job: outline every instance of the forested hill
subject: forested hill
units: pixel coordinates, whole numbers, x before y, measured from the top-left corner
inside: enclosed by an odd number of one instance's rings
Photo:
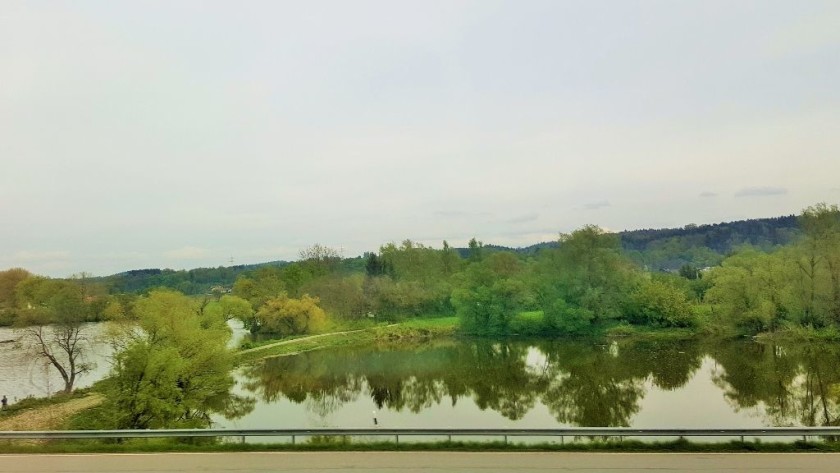
[[[744,244],[748,244],[767,249],[792,242],[799,234],[796,216],[756,219],[705,225],[688,225],[682,228],[633,230],[619,233],[623,248],[639,264],[651,270],[675,271],[686,264],[699,268],[716,265],[734,248]],[[265,266],[282,267],[290,263],[282,261],[273,261],[260,264],[186,270],[156,269],[133,270],[97,279],[105,283],[114,293],[138,293],[157,287],[169,287],[187,294],[200,294],[208,292],[215,287],[230,288],[239,275]],[[525,256],[532,256],[546,248],[555,248],[560,244],[556,241],[539,243],[521,248],[512,248],[489,244],[482,246],[485,252],[510,251]],[[364,261],[362,257],[343,259],[341,266],[348,271],[364,271]],[[454,248],[464,259],[469,257],[470,248]]]
[[[677,269],[686,264],[698,267],[712,266],[720,263],[723,257],[738,247],[747,244],[768,250],[774,247],[791,243],[801,235],[796,215],[780,217],[744,220],[740,221],[701,225],[688,225],[682,228],[655,230],[651,229],[628,231],[620,233],[622,247],[636,260],[652,269],[671,270]]]
[[[622,245],[625,249],[642,251],[675,238],[684,239],[697,246],[705,246],[717,252],[724,253],[731,251],[736,246],[747,244],[766,248],[789,243],[800,234],[797,216],[789,216],[700,225],[688,225],[682,228],[666,229],[646,229],[620,232]]]
[[[156,268],[132,270],[105,277],[95,279],[106,284],[112,293],[140,293],[156,287],[168,287],[187,294],[200,294],[208,292],[215,286],[225,287],[229,288],[240,274],[265,266],[282,266],[289,263],[281,261],[273,261],[264,263],[212,268],[199,268],[188,270],[177,270]]]
[[[724,256],[732,252],[736,248],[746,244],[755,246],[766,250],[793,242],[800,234],[797,217],[792,215],[780,217],[753,219],[722,223],[697,225],[691,224],[681,228],[659,229],[645,229],[619,232],[622,248],[628,252],[633,259],[653,270],[675,270],[687,264],[701,268],[718,264]],[[545,248],[553,248],[559,246],[559,242],[545,242],[522,248],[508,250],[527,255],[532,255]]]

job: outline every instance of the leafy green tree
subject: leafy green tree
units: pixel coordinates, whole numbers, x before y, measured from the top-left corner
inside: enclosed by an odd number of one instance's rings
[[[658,280],[651,280],[642,282],[631,295],[626,316],[634,323],[667,327],[687,327],[692,326],[694,322],[692,308],[683,290],[671,284]]]
[[[345,276],[334,274],[314,280],[304,286],[304,292],[315,297],[320,301],[319,305],[323,307],[330,315],[350,319],[356,319],[364,316],[369,308],[365,298],[364,289],[365,276],[361,274],[353,274]]]
[[[821,203],[804,210],[799,219],[800,225],[805,236],[804,240],[798,245],[799,253],[796,263],[804,280],[803,295],[804,317],[807,321],[818,324],[825,318],[836,324],[840,323],[840,208],[836,205],[829,206]]]
[[[510,322],[524,305],[527,298],[527,289],[522,279],[523,273],[522,263],[512,254],[505,251],[491,254],[480,262],[471,264],[461,276],[460,282],[452,292],[452,302],[461,320],[461,327],[465,332],[484,335],[508,333]]]
[[[156,290],[136,302],[137,323],[125,327],[114,342],[118,350],[114,353],[111,377],[106,380],[106,423],[114,428],[135,429],[176,428],[196,428],[209,426],[211,412],[247,412],[247,402],[229,395],[234,382],[231,372],[234,360],[233,355],[226,347],[230,332],[222,317],[211,313],[201,313],[196,302],[181,294],[170,290]]]
[[[264,267],[257,270],[249,276],[239,276],[233,286],[232,293],[236,296],[248,300],[255,310],[264,304],[268,300],[286,293],[286,285],[284,281],[284,271],[276,267]]]
[[[469,254],[469,262],[478,262],[482,260],[484,255],[483,249],[484,245],[474,237],[469,240],[468,244]]]
[[[539,307],[544,311],[546,328],[577,332],[586,330],[589,325],[606,320],[620,318],[629,296],[639,277],[630,260],[622,254],[617,235],[607,233],[595,226],[590,225],[577,230],[570,235],[561,235],[559,247],[541,253],[534,271],[532,284],[535,290]]]
[[[14,324],[15,319],[18,307],[16,293],[16,289],[18,284],[32,276],[28,271],[22,268],[13,268],[5,271],[0,271],[0,325],[10,325]]]
[[[341,253],[337,250],[317,243],[309,247],[300,251],[300,265],[314,278],[325,276],[337,270],[341,260]]]
[[[743,332],[750,334],[777,327],[787,319],[791,306],[790,282],[795,275],[783,252],[767,254],[750,247],[745,247],[724,261],[721,266],[712,270],[709,277],[713,286],[706,292],[706,300],[714,305],[724,322],[733,324]]]
[[[305,294],[299,299],[295,299],[282,295],[266,302],[255,315],[256,324],[250,327],[252,332],[278,334],[284,336],[309,333],[315,333],[323,329],[327,321],[327,316],[323,309],[318,306],[318,299]]]
[[[450,246],[446,240],[444,240],[441,255],[442,271],[445,276],[450,276],[459,270],[461,265],[461,258],[455,249]]]
[[[247,300],[231,295],[222,295],[219,300],[208,303],[204,308],[204,312],[214,318],[220,318],[226,321],[232,319],[237,319],[242,321],[247,329],[253,321],[254,310],[251,305]]]

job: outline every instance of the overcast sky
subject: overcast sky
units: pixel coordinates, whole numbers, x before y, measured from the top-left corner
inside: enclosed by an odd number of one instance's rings
[[[63,276],[82,271],[100,275],[141,268],[191,268],[297,258],[299,250],[316,242],[341,249],[347,257],[407,238],[439,247],[443,239],[460,246],[473,236],[488,243],[521,246],[549,240],[590,222],[612,230],[669,227],[790,214],[816,202],[840,202],[840,2],[832,1],[415,1],[27,1],[1,0],[0,15],[0,269],[21,266],[42,275]]]

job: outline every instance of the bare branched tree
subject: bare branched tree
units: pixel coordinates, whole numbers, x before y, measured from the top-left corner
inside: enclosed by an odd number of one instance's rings
[[[58,371],[64,382],[64,392],[71,392],[78,376],[92,369],[92,365],[83,361],[83,357],[88,341],[85,335],[85,323],[88,317],[89,306],[79,285],[71,281],[34,277],[20,284],[17,291],[23,305],[17,322],[24,337],[33,353],[44,360]]]
[[[77,376],[91,370],[93,365],[82,361],[87,342],[82,324],[78,324],[44,325],[37,325],[28,327],[23,330],[30,342],[32,348],[38,356],[47,360],[60,374],[64,382],[63,392],[67,393],[72,392]]]

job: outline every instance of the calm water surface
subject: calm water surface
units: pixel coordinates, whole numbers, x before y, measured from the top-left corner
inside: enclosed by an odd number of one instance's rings
[[[497,342],[481,341],[437,341],[426,344],[325,350],[271,359],[237,370],[237,394],[257,400],[252,410],[238,419],[216,418],[217,426],[247,428],[378,427],[391,428],[551,428],[567,426],[690,427],[748,427],[838,424],[840,393],[840,348],[824,345],[785,347],[747,342],[708,344],[693,342],[599,344],[564,341]]]
[[[0,396],[6,395],[11,402],[30,396],[37,397],[47,397],[63,389],[64,383],[59,373],[42,358],[35,356],[30,348],[23,331],[10,328],[0,328]],[[83,349],[82,362],[92,363],[93,369],[89,372],[77,376],[75,387],[80,388],[86,387],[107,376],[111,369],[110,360],[112,349],[106,335],[108,323],[92,323],[83,325]],[[229,324],[232,330],[231,347],[237,346],[248,334],[240,322],[232,320]]]
[[[602,344],[590,342],[546,340],[519,341],[439,340],[421,344],[396,344],[315,351],[293,356],[273,358],[235,370],[237,407],[235,418],[213,417],[216,427],[263,428],[364,427],[403,428],[551,428],[567,426],[693,427],[744,427],[840,425],[840,347],[836,344],[805,344],[777,345],[748,342],[663,342]],[[19,332],[0,328],[0,345],[0,392],[13,400],[31,395],[42,398],[64,387],[58,374],[21,345]],[[110,346],[104,339],[105,324],[87,326],[87,361],[95,363],[95,370],[78,378],[77,387],[86,387],[109,373]],[[232,347],[246,335],[241,326],[233,325]]]

